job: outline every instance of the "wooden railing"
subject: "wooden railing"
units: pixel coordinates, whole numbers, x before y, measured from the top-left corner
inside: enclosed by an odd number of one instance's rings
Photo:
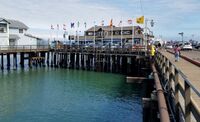
[[[51,47],[48,45],[28,45],[8,46],[4,46],[0,45],[0,53],[8,53],[21,52],[25,52],[42,51],[53,51],[75,53],[85,53],[90,54],[88,53],[97,54],[102,54],[100,53],[107,54],[134,54],[132,53],[139,55],[137,54],[144,55],[146,51],[144,46],[135,47],[131,48],[114,48],[104,47],[106,48],[100,47],[93,47],[75,46],[64,46],[66,45]]]
[[[169,82],[169,87],[171,94],[174,98],[175,104],[174,108],[175,110],[177,121],[180,121],[182,117],[186,122],[190,122],[194,120],[198,122],[200,121],[200,109],[197,103],[198,102],[193,99],[193,95],[194,95],[200,98],[200,91],[193,86],[192,84],[182,72],[169,60],[163,55],[159,52],[156,55],[156,63],[159,68],[161,72],[160,72],[161,74],[164,78],[166,80]]]
[[[0,45],[0,53],[13,52],[25,52],[40,51],[47,51],[51,48],[47,45],[24,45],[10,46],[6,46]]]
[[[76,46],[64,46],[57,48],[52,48],[56,51],[63,52],[68,52],[81,53],[79,52],[84,53],[105,53],[110,54],[108,53],[115,54],[126,54],[137,53],[141,53],[146,52],[145,49],[145,47],[128,48],[113,48],[105,47],[107,48],[99,47],[92,47]]]

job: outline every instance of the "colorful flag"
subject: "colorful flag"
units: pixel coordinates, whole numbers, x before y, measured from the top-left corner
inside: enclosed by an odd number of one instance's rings
[[[111,19],[110,22],[110,27],[114,26],[113,25],[113,19]]]
[[[122,21],[121,19],[118,25],[118,26],[122,26]]]
[[[133,23],[131,19],[130,19],[127,21],[130,26],[132,23]]]
[[[104,20],[101,21],[101,26],[104,26]]]
[[[71,23],[71,28],[74,28],[75,24],[73,23]]]
[[[59,30],[59,24],[57,24],[57,30]]]
[[[67,25],[63,24],[63,30],[66,30],[66,26]]]
[[[80,24],[79,20],[77,23],[77,27],[79,28]]]
[[[51,29],[54,30],[54,28],[52,24],[51,25]]]
[[[136,18],[136,23],[140,24],[144,24],[144,16],[140,16],[142,17]]]
[[[85,21],[84,23],[85,29],[87,27],[87,23]]]

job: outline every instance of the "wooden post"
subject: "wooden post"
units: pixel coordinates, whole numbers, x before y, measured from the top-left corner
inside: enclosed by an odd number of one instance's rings
[[[178,122],[179,120],[179,92],[178,94],[179,88],[179,74],[177,69],[176,68],[174,72],[175,72],[174,80],[175,82],[175,106],[176,120]]]
[[[168,64],[169,62],[167,58],[165,58],[165,74],[167,79],[170,80],[168,79],[169,75],[168,68],[169,68]]]
[[[49,66],[50,54],[49,53],[51,52],[47,52],[47,57],[46,61],[48,68]]]
[[[191,121],[191,117],[190,113],[191,109],[191,90],[189,84],[185,81],[184,85],[185,83],[185,93],[184,97],[185,101],[185,122],[190,122]]]
[[[32,67],[32,55],[33,54],[29,53],[29,57],[28,62],[29,60],[28,64],[31,69]]]
[[[165,67],[166,69],[165,64],[165,58],[166,57],[162,56],[162,74],[164,77],[165,73]]]
[[[11,54],[7,53],[7,68],[9,71],[10,67],[10,55]]]
[[[1,57],[1,68],[3,71],[4,67],[4,56],[2,52]]]
[[[57,55],[58,54],[54,53],[53,61],[54,63],[54,67],[57,67]]]
[[[14,53],[13,56],[13,67],[16,68],[17,68],[17,53]]]
[[[76,69],[79,69],[79,59],[80,61],[79,57],[79,53],[76,53],[76,61],[75,66],[76,64]]]
[[[20,64],[23,69],[24,67],[24,52],[21,52],[20,55]],[[23,47],[24,47],[24,46],[23,45]]]
[[[169,63],[169,78],[168,76],[169,82],[169,86],[171,90],[172,87],[172,76],[173,78],[172,73],[172,65],[170,61]]]

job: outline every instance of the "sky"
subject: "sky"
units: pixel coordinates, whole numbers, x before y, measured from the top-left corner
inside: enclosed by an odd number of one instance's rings
[[[30,28],[28,32],[34,35],[44,38],[56,37],[57,33],[60,35],[63,33],[61,25],[66,24],[66,27],[69,34],[74,34],[77,28],[73,29],[70,28],[70,23],[73,22],[77,23],[79,20],[80,24],[80,28],[77,29],[82,32],[79,33],[82,34],[84,30],[84,22],[87,22],[87,28],[88,28],[94,25],[94,20],[97,25],[101,25],[100,24],[103,19],[106,26],[112,18],[114,25],[118,25],[118,24],[121,19],[126,26],[127,20],[132,19],[135,23],[135,19],[143,15],[150,20],[153,19],[155,23],[154,27],[150,27],[150,24],[148,24],[149,28],[151,29],[156,37],[161,37],[166,40],[181,40],[181,36],[177,33],[184,32],[184,39],[187,40],[191,39],[200,40],[200,0],[0,0],[0,17],[19,20],[25,23]],[[51,29],[51,23],[55,29],[57,24],[59,24],[61,29],[57,32],[56,30],[52,31]],[[133,24],[137,25],[136,23]]]

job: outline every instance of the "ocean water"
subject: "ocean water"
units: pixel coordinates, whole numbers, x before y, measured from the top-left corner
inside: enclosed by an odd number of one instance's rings
[[[62,69],[46,68],[32,68],[34,69],[15,70],[5,71],[0,71],[0,122],[142,122],[142,111],[141,90],[141,86],[138,84],[125,84],[125,76],[123,75],[108,73],[103,73],[87,71],[77,70]]]

